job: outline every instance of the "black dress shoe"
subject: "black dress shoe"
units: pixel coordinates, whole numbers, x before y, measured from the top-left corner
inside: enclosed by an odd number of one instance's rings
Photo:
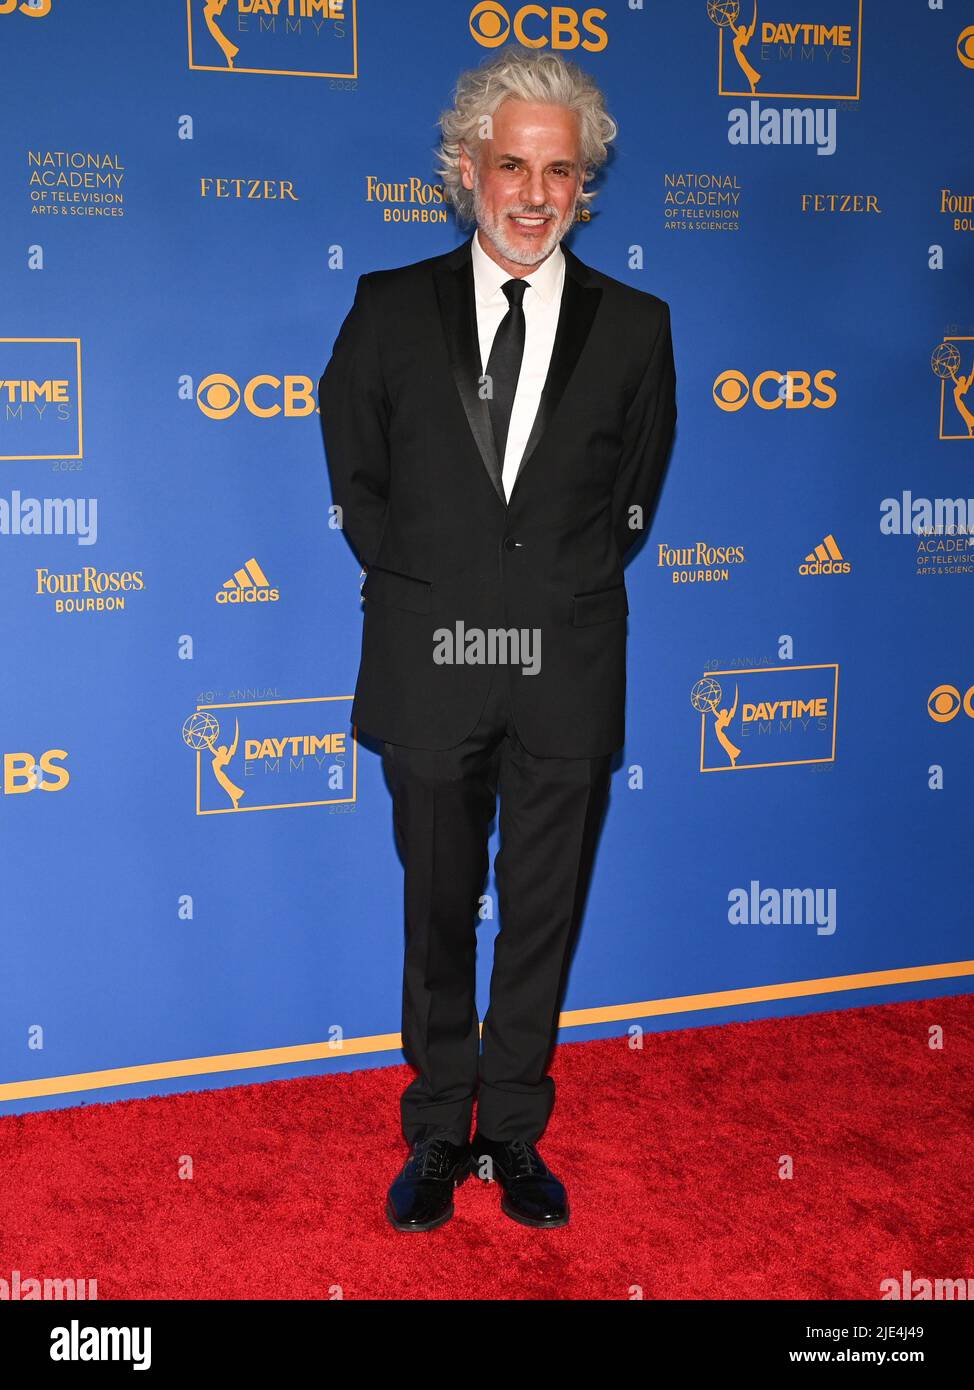
[[[496,1181],[502,1188],[501,1208],[510,1218],[524,1225],[535,1227],[561,1227],[569,1222],[569,1209],[565,1188],[540,1157],[534,1145],[522,1140],[510,1141],[492,1141],[476,1132],[472,1144],[472,1166],[477,1175],[487,1182]]]
[[[454,1215],[453,1192],[470,1174],[470,1143],[458,1145],[444,1138],[435,1138],[414,1142],[409,1158],[389,1189],[386,1211],[389,1221],[399,1231],[428,1231],[448,1221]]]

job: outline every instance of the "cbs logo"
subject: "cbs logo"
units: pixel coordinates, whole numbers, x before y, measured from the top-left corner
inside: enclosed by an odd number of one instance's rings
[[[515,38],[523,45],[530,48],[542,48],[549,44],[556,49],[573,49],[579,46],[591,52],[598,52],[607,48],[608,34],[596,21],[606,19],[607,13],[604,9],[590,8],[581,13],[571,7],[555,5],[549,8],[538,4],[525,4],[516,9],[512,17],[507,8],[495,0],[481,0],[471,11],[469,21],[471,35],[482,47],[495,48],[503,44],[513,31]],[[526,26],[529,21],[533,31],[530,35]]]
[[[962,30],[957,39],[957,55],[959,60],[965,67],[974,69],[974,24]]]
[[[713,401],[720,409],[729,413],[737,412],[751,399],[762,409],[770,411],[784,406],[788,409],[807,408],[810,404],[820,409],[832,408],[837,398],[837,392],[828,383],[836,378],[835,370],[821,370],[813,377],[804,371],[766,371],[759,374],[751,383],[742,372],[730,369],[718,375],[713,386]],[[813,396],[812,387],[819,395]]]
[[[28,753],[7,753],[3,755],[3,789],[6,796],[38,790],[50,792],[59,791],[68,785],[70,775],[65,767],[59,765],[68,755],[65,750],[51,749],[42,753],[39,759]],[[50,775],[53,780],[46,780],[45,774]]]
[[[211,373],[200,383],[196,393],[197,403],[202,413],[214,420],[225,420],[235,414],[242,402],[249,413],[260,418],[270,418],[282,414],[289,417],[303,417],[315,412],[317,408],[310,378],[302,376],[287,376],[280,378],[267,374],[256,375],[241,387],[232,376],[220,373]]]
[[[10,14],[17,10],[33,18],[40,18],[48,16],[51,11],[52,0],[0,0],[0,15]]]
[[[930,717],[938,723],[947,723],[954,719],[961,710],[970,718],[974,718],[974,684],[962,695],[956,686],[944,683],[934,689],[928,697],[927,707]]]

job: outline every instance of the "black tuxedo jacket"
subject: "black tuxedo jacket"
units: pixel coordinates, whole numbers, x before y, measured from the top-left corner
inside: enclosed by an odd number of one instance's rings
[[[505,499],[481,377],[470,240],[451,252],[400,268],[364,274],[318,387],[320,414],[334,501],[341,506],[343,529],[366,572],[361,660],[350,719],[355,726],[381,740],[430,749],[452,748],[474,729],[485,703],[492,666],[435,663],[434,634],[443,629],[539,629],[540,672],[532,675],[510,666],[514,724],[527,751],[540,756],[589,757],[611,753],[623,744],[628,606],[623,559],[650,521],[676,421],[675,376],[668,303],[587,267],[562,243],[567,265],[555,342],[543,396],[508,503]]]

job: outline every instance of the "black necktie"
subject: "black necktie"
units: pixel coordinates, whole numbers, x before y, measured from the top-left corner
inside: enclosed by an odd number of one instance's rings
[[[523,279],[511,278],[501,286],[510,306],[495,333],[485,373],[491,385],[488,403],[499,465],[502,470],[511,415],[523,354],[525,338],[525,320],[522,301],[529,282]]]

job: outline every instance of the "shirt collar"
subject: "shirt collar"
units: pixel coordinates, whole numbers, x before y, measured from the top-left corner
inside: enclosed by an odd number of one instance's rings
[[[471,248],[476,295],[479,302],[487,303],[496,299],[507,303],[500,286],[513,277],[485,252],[480,244],[478,232],[474,230]],[[561,284],[565,268],[565,258],[559,242],[543,263],[524,277],[544,303],[550,302]]]

